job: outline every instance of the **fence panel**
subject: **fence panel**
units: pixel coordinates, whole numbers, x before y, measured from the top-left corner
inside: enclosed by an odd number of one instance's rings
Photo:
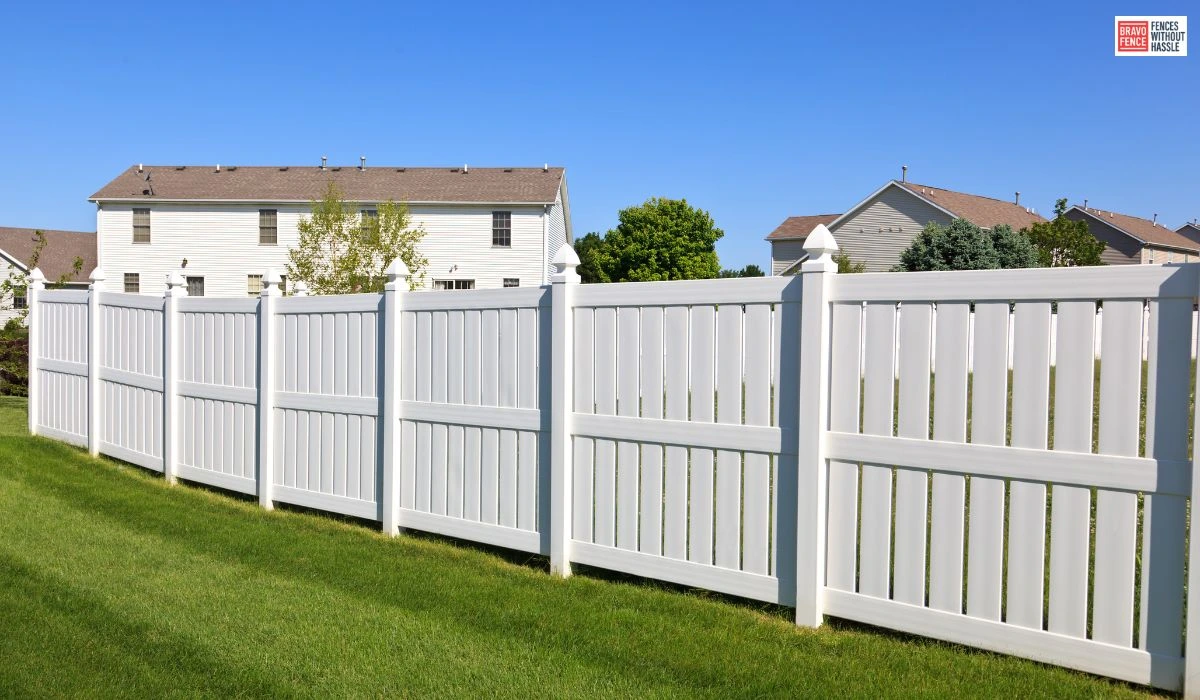
[[[37,326],[33,331],[39,334],[37,370],[32,380],[38,382],[40,397],[37,420],[38,433],[86,448],[88,441],[88,322],[87,291],[55,290],[39,292],[35,313],[39,316]]]
[[[550,297],[548,288],[436,292],[407,295],[402,303],[400,356],[401,480],[400,525],[538,553],[548,553],[548,538],[543,537],[542,521],[550,515],[540,496],[548,484],[548,425],[542,411],[547,402],[549,358],[546,350]]]
[[[163,299],[107,292],[100,297],[100,323],[103,328],[99,380],[101,415],[100,452],[157,471],[163,471]]]
[[[1067,270],[865,275],[839,280],[834,297],[828,584],[825,611],[834,615],[1172,689],[1181,688],[1185,518],[1191,478],[1187,450],[1193,298],[1197,289],[1196,266],[1123,271]],[[859,327],[858,308],[865,308],[864,361],[859,372],[837,347],[851,348]],[[929,555],[923,551],[926,507],[934,518]],[[855,523],[862,531],[857,566],[850,553]],[[934,440],[927,439],[928,406],[933,402]],[[862,465],[862,484],[855,490],[852,465]],[[851,400],[860,375],[864,388],[861,402]],[[858,498],[863,506],[860,519],[847,513]],[[892,403],[893,376],[898,376],[899,407]],[[932,302],[938,306],[931,331],[926,324]],[[1057,331],[1055,367],[1051,361],[1052,327]],[[932,333],[941,346],[935,360],[929,341]],[[1098,416],[1098,441],[1093,445],[1092,416]],[[1095,333],[1100,333],[1100,360],[1094,360]],[[891,328],[899,326],[898,362]],[[920,578],[928,565],[930,581],[927,593]],[[861,409],[864,426],[857,430],[853,420]],[[1143,347],[1149,347],[1150,366],[1143,366]],[[1143,393],[1154,410],[1141,411]],[[964,562],[963,530],[970,532]],[[967,576],[964,610],[961,572]],[[973,305],[973,334],[966,333]],[[1089,600],[1089,569],[1095,570]]]
[[[178,453],[179,477],[249,494],[256,494],[257,472],[257,386],[258,340],[256,299],[213,299],[196,297],[179,299],[179,355],[178,398],[180,448]]]
[[[274,322],[277,345],[275,349],[274,442],[273,494],[276,501],[329,510],[364,518],[378,519],[381,472],[379,467],[380,433],[377,429],[379,407],[380,294],[302,298],[291,297],[278,300]]]
[[[778,278],[681,284],[654,283],[586,286],[577,290],[575,314],[574,519],[572,536],[575,561],[774,602],[794,601],[794,529],[787,529],[789,541],[782,541],[780,523],[795,522],[795,493],[780,490],[779,463],[795,453],[794,430],[782,431],[775,407],[796,400],[796,373],[776,366],[795,352],[799,315],[786,307],[798,307],[800,280]],[[777,565],[783,551],[791,552],[786,568]]]

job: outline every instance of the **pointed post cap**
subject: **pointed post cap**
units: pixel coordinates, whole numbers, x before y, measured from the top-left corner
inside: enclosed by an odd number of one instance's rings
[[[297,281],[292,285],[292,296],[299,297],[308,297],[308,286],[303,280]]]
[[[839,250],[838,246],[832,234],[824,224],[818,224],[807,237],[803,246],[804,250],[809,253],[811,258],[819,258],[825,255],[834,253]]]
[[[389,264],[385,270],[385,274],[387,281],[392,282],[410,277],[410,270],[401,258],[397,257]]]
[[[46,279],[42,271],[37,266],[29,273],[29,283],[35,285],[44,285]]]
[[[106,280],[106,276],[101,266],[97,266],[91,273],[89,279],[93,282],[102,282]]]
[[[274,268],[268,268],[265,272],[263,278],[263,286],[259,296],[268,296],[272,297],[281,296],[282,292],[280,286],[282,279],[278,271]]]
[[[566,272],[568,268],[575,268],[580,264],[580,260],[573,247],[568,244],[564,244],[557,252],[552,261],[559,273]]]
[[[187,296],[187,290],[185,284],[185,279],[179,271],[175,270],[166,275],[167,295],[175,297],[182,296]]]

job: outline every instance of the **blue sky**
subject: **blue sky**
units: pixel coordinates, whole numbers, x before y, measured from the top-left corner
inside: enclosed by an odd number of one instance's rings
[[[1114,14],[1184,14],[1192,3],[1080,2],[1054,3],[783,3],[751,7],[738,3],[574,3],[312,4],[131,3],[126,5],[19,3],[7,7],[0,35],[0,62],[7,74],[0,100],[0,225],[95,230],[94,207],[85,199],[130,163],[315,164],[323,154],[333,163],[355,164],[361,154],[373,165],[562,165],[568,169],[576,235],[612,227],[618,210],[653,196],[682,197],[709,211],[727,234],[718,246],[723,265],[766,264],[770,251],[761,238],[788,215],[844,211],[909,165],[912,181],[1003,198],[1020,189],[1023,203],[1049,213],[1057,196],[1177,224],[1200,215],[1200,43],[1187,58],[1116,58],[1112,55]]]

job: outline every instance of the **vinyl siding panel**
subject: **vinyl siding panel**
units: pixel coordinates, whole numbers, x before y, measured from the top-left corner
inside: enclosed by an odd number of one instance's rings
[[[151,244],[132,243],[132,205],[105,204],[99,208],[97,222],[100,245],[100,263],[111,280],[119,280],[126,272],[140,273],[142,294],[162,295],[167,273],[180,269],[183,258],[188,260],[184,275],[204,277],[206,296],[247,296],[247,276],[274,267],[282,273],[286,270],[288,249],[299,241],[298,222],[311,211],[307,205],[231,204],[160,204],[151,206]],[[428,261],[425,283],[431,287],[433,279],[474,279],[478,288],[501,287],[504,277],[517,277],[523,285],[541,284],[544,267],[542,205],[503,208],[512,212],[512,247],[500,248],[491,246],[492,206],[474,205],[412,206],[412,222],[425,228],[426,235],[419,248]],[[278,209],[278,245],[259,245],[259,208]]]
[[[550,210],[547,225],[546,266],[547,276],[554,273],[554,267],[551,262],[560,248],[567,243],[567,232],[565,217],[565,209],[562,203],[562,194],[560,190],[555,203]]]
[[[1103,263],[1110,265],[1138,264],[1143,262],[1142,244],[1125,234],[1112,227],[1102,223],[1075,210],[1071,210],[1064,215],[1068,218],[1077,221],[1082,220],[1086,222],[1092,235],[1106,244],[1100,256]]]
[[[899,263],[901,252],[909,246],[917,234],[931,221],[946,226],[953,220],[948,215],[897,186],[892,186],[885,189],[847,219],[831,230],[841,250],[855,262],[865,263],[867,272],[887,271]]]
[[[771,242],[771,275],[779,275],[806,255],[803,247],[805,240],[780,240]]]

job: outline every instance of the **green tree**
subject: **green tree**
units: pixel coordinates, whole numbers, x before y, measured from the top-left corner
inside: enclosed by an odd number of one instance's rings
[[[747,264],[744,268],[738,269],[722,269],[718,274],[718,278],[737,278],[760,277],[766,276],[764,272],[757,264]]]
[[[991,229],[991,241],[999,260],[999,267],[1007,269],[1041,267],[1038,252],[1028,236],[1023,233],[1015,232],[1008,224],[1000,224]]]
[[[837,264],[837,272],[840,274],[849,274],[862,273],[866,271],[866,265],[862,262],[854,262],[846,252],[840,252],[832,257],[833,261]]]
[[[35,230],[34,235],[34,245],[29,258],[25,263],[25,270],[19,270],[14,267],[7,278],[0,282],[0,308],[15,308],[15,300],[19,297],[26,297],[30,272],[38,266],[44,250],[48,243],[46,236],[41,230]],[[71,271],[62,273],[56,280],[47,280],[47,288],[53,288],[59,287],[80,275],[84,262],[82,257],[76,256],[72,263]],[[28,313],[28,308],[18,308],[17,317],[23,322]]]
[[[900,262],[894,269],[901,271],[957,270],[998,269],[1004,267],[1038,267],[1038,262],[1028,241],[1005,225],[999,225],[990,233],[964,219],[955,219],[947,227],[931,222],[917,235],[910,246],[901,253]]]
[[[378,204],[374,217],[362,217],[355,204],[345,201],[340,190],[331,182],[321,200],[312,202],[310,215],[302,218],[298,225],[300,236],[298,245],[290,250],[287,271],[290,279],[305,282],[313,294],[324,295],[382,291],[387,266],[397,257],[404,261],[411,273],[410,288],[423,286],[427,259],[420,255],[416,247],[425,235],[423,227],[412,227],[410,213],[406,204],[389,201]]]
[[[1048,267],[1094,266],[1105,264],[1100,257],[1105,247],[1104,243],[1092,235],[1086,222],[1073,220],[1065,216],[1067,205],[1067,199],[1063,198],[1056,201],[1055,217],[1047,222],[1037,222],[1022,231],[1030,240],[1036,249],[1041,266]]]
[[[685,200],[651,198],[642,204],[621,210],[617,227],[608,231],[602,238],[592,233],[576,242],[576,252],[580,255],[583,281],[611,282],[698,279],[717,278],[720,268],[714,244],[724,235],[707,212],[690,206]]]

